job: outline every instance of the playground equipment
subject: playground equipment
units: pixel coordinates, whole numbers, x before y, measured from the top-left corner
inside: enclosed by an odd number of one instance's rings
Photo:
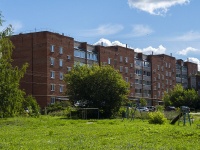
[[[185,125],[187,121],[187,119],[191,126],[191,121],[189,113],[190,113],[190,108],[186,106],[181,106],[180,109],[180,114],[179,112],[178,116],[175,117],[171,122],[171,124],[175,124],[179,119],[178,125],[180,121],[181,122],[182,120],[183,124],[184,125]]]

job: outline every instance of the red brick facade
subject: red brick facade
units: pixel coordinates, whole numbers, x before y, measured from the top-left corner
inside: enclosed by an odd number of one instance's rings
[[[197,65],[190,62],[184,62],[183,65],[181,60],[176,60],[175,57],[162,54],[163,55],[145,55],[141,53],[137,53],[132,49],[126,47],[114,46],[107,47],[103,46],[96,46],[90,45],[85,42],[74,41],[74,39],[57,33],[52,33],[47,31],[39,32],[15,35],[11,37],[11,39],[15,47],[13,51],[13,66],[21,66],[25,63],[30,64],[25,75],[21,82],[21,88],[25,90],[26,93],[34,96],[37,100],[41,107],[44,107],[56,100],[68,99],[65,95],[65,84],[63,80],[63,75],[70,71],[74,64],[77,62],[85,64],[90,64],[97,63],[101,65],[111,65],[121,73],[125,81],[130,82],[130,92],[129,97],[130,99],[143,98],[147,99],[148,105],[156,105],[158,101],[160,101],[165,91],[172,89],[175,84],[180,82],[186,86],[188,86],[188,77],[197,73]],[[183,71],[179,69],[183,66]]]

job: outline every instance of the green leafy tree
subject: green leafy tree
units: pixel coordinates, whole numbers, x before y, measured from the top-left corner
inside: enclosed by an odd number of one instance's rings
[[[110,66],[101,66],[97,65],[89,66],[85,65],[81,66],[80,65],[76,65],[72,70],[70,73],[65,76],[65,80],[67,87],[67,92],[66,94],[70,96],[70,99],[72,103],[76,103],[77,101],[81,104],[82,104],[86,107],[93,107],[98,108],[100,109],[102,114],[101,115],[102,117],[107,118],[114,116],[118,111],[123,101],[124,102],[127,98],[127,94],[129,93],[128,86],[129,88],[128,83],[125,82],[120,74],[115,69]]]
[[[142,106],[146,106],[147,105],[147,101],[143,98],[141,98],[140,101],[140,105]]]
[[[15,115],[18,114],[23,111],[22,104],[24,100],[25,93],[21,90],[19,88],[19,83],[21,78],[23,77],[27,67],[27,64],[23,65],[21,69],[17,67],[12,67],[11,63],[12,61],[11,57],[12,53],[13,46],[10,40],[9,41],[9,37],[12,33],[12,26],[10,25],[2,31],[0,31],[0,115],[3,117],[10,117]],[[0,12],[0,26],[2,26],[3,21],[2,18],[1,20],[2,16]]]
[[[174,105],[172,106],[178,107],[182,106],[186,106],[194,108],[198,108],[198,107],[197,103],[198,104],[200,100],[197,92],[193,89],[185,89],[181,86],[183,85],[177,84],[169,93],[165,93],[163,99],[165,103],[165,106]]]

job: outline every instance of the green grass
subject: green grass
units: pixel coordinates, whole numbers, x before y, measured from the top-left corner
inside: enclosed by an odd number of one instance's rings
[[[59,117],[41,116],[37,118],[20,117],[16,118],[0,119],[0,149],[13,150],[57,150],[83,150],[81,149],[90,150],[133,150],[143,150],[141,149],[150,150],[200,150],[200,145],[199,141],[200,137],[200,129],[198,129],[196,124],[200,124],[200,120],[198,117],[191,126],[187,122],[186,126],[176,124],[172,126],[168,123],[164,125],[159,125],[149,124],[147,120],[126,120],[122,121],[121,119],[105,120],[70,120]]]

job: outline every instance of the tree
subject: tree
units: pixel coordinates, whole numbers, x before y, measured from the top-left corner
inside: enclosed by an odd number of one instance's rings
[[[11,40],[10,42],[9,37],[12,33],[12,26],[10,25],[2,31],[0,33],[0,115],[3,117],[10,117],[15,115],[18,114],[23,111],[22,104],[24,100],[25,92],[19,89],[19,84],[20,80],[24,75],[25,72],[28,65],[27,64],[23,65],[21,69],[17,67],[12,67],[11,63],[12,61],[11,57],[12,53],[13,46]],[[0,12],[0,26],[2,26],[3,21],[2,18],[1,20],[2,16]]]
[[[198,94],[194,89],[184,89],[181,84],[177,84],[169,93],[165,93],[163,99],[166,106],[170,106],[171,105],[176,107],[185,106],[191,107],[194,108],[198,108],[198,105],[200,101]]]
[[[82,66],[78,64],[72,70],[72,71],[65,75],[65,81],[67,86],[67,90],[66,94],[69,95],[70,100],[73,104],[77,102],[77,101],[81,104],[82,104],[86,107],[90,107],[99,108],[101,113],[102,117],[108,118],[115,115],[118,111],[123,101],[124,102],[127,98],[127,94],[129,93],[128,86],[129,88],[128,83],[125,82],[119,72],[110,66],[100,66],[96,65],[90,66],[84,65]]]

